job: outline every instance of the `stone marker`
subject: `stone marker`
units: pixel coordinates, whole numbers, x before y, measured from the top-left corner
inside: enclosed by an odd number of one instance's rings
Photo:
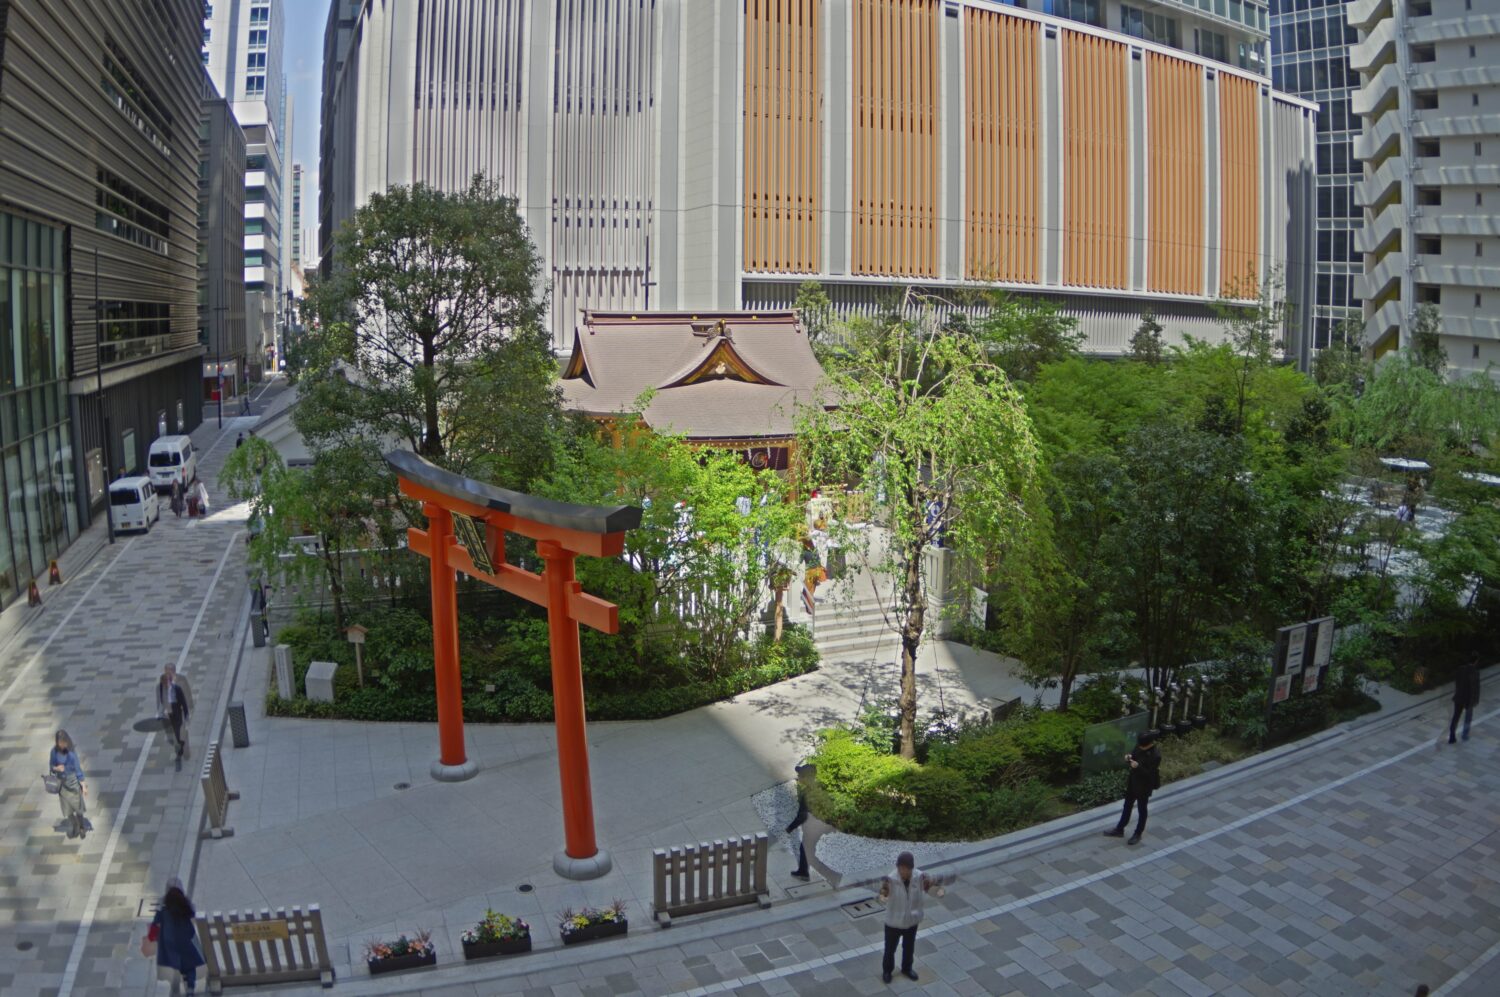
[[[333,688],[333,679],[337,666],[335,662],[315,661],[310,663],[306,678],[306,692],[308,700],[333,703],[334,699]]]
[[[294,689],[291,652],[289,645],[281,644],[274,648],[275,670],[278,697],[284,700],[291,700],[294,695]]]

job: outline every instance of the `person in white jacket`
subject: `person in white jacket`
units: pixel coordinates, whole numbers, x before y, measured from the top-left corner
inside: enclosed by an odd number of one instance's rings
[[[885,983],[891,983],[894,966],[894,954],[899,941],[902,949],[902,974],[912,981],[919,980],[913,965],[916,932],[923,915],[923,898],[928,891],[937,896],[943,896],[943,886],[951,878],[931,876],[914,867],[914,858],[910,852],[902,852],[897,858],[895,872],[885,877],[878,898],[885,903],[884,953],[882,963],[882,978]]]

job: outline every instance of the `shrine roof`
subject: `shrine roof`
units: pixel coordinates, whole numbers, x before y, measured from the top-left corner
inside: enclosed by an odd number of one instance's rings
[[[655,429],[692,438],[786,436],[793,432],[796,406],[811,403],[823,374],[795,312],[696,312],[640,313],[588,311],[575,335],[574,345],[560,381],[565,406],[599,417],[635,412],[639,397],[651,392],[641,418]]]

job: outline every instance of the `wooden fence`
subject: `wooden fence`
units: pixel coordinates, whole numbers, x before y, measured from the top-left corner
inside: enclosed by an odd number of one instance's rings
[[[763,908],[771,906],[767,884],[768,835],[762,832],[755,835],[654,851],[654,918],[663,927],[670,927],[672,917],[704,912],[744,904],[757,903]]]
[[[211,741],[208,746],[204,760],[200,779],[205,799],[205,810],[209,825],[208,835],[216,839],[233,835],[233,829],[226,825],[229,800],[239,799],[239,793],[228,790],[218,741]]]
[[[329,956],[319,905],[313,904],[305,911],[300,908],[240,912],[214,913],[196,918],[197,931],[205,960],[205,972],[209,993],[219,994],[225,986],[257,986],[302,981],[319,980],[324,988],[332,987],[335,974]]]

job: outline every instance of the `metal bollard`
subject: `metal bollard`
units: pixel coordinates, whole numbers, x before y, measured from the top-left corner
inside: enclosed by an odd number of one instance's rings
[[[250,745],[245,710],[243,702],[236,701],[228,704],[228,717],[231,729],[233,746],[237,748],[242,748]]]

